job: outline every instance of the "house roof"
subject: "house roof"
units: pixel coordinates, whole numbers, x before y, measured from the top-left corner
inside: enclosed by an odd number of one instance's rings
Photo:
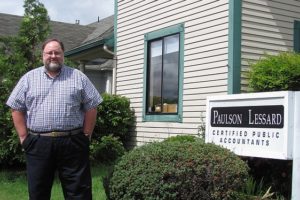
[[[90,34],[88,36],[81,44],[70,50],[65,52],[65,56],[76,60],[93,60],[99,58],[99,56],[102,58],[106,58],[111,59],[113,56],[102,49],[104,45],[106,45],[113,49],[114,37],[114,15],[110,16],[99,21],[88,25],[88,26],[93,27],[95,27],[95,30]]]
[[[66,23],[54,21],[50,21],[51,32],[49,37],[53,37],[60,39],[64,44],[66,52],[67,51],[77,46],[81,45],[81,43],[87,39],[89,35],[95,31],[96,27],[94,26],[85,26],[83,25]],[[23,17],[21,16],[12,15],[8,14],[0,13],[0,36],[7,36],[9,35],[13,36],[17,35],[20,27],[21,23]]]
[[[89,27],[93,27],[97,28],[83,41],[83,43],[87,43],[87,42],[99,39],[101,39],[102,36],[105,36],[106,33],[111,31],[112,29],[113,31],[114,23],[114,15],[112,15],[110,16],[98,21],[99,22],[95,22],[88,25]]]
[[[54,21],[50,21],[51,32],[49,38],[57,38],[61,40],[64,44],[65,48],[65,56],[69,58],[74,61],[79,61],[87,63],[85,64],[91,63],[95,64],[96,63],[100,64],[104,62],[100,59],[112,59],[112,55],[103,49],[103,45],[108,45],[112,49],[114,41],[114,15],[102,19],[88,25],[73,24]],[[17,35],[20,27],[21,23],[23,17],[9,14],[0,13],[0,36],[13,36]]]

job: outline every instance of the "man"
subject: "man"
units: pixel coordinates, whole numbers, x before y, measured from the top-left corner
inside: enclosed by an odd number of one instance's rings
[[[29,196],[30,200],[37,200],[50,199],[51,191],[55,172],[57,171],[61,182],[65,199],[74,199],[87,200],[92,199],[92,191],[91,178],[89,162],[89,141],[95,125],[97,111],[96,107],[101,103],[102,99],[93,85],[83,73],[78,70],[64,65],[64,45],[59,39],[49,39],[43,44],[42,48],[43,60],[44,66],[32,70],[27,73],[21,78],[8,99],[7,105],[11,107],[13,121],[26,156]]]

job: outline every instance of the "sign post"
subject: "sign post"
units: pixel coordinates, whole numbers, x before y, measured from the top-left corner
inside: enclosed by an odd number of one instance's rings
[[[294,134],[293,153],[293,168],[292,187],[292,197],[291,199],[295,200],[300,199],[300,92],[297,92],[295,96],[295,102],[294,106],[295,110],[294,121],[295,121],[294,128]]]
[[[286,91],[272,92],[252,93],[217,96],[212,96],[207,98],[206,125],[205,141],[209,143],[214,143],[228,149],[241,156],[245,156],[278,159],[289,160],[293,159],[293,172],[292,195],[292,199],[300,199],[300,134],[300,92]]]

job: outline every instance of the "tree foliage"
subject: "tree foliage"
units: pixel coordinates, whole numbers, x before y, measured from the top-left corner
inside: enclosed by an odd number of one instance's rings
[[[4,104],[17,82],[24,73],[41,63],[41,53],[36,49],[40,44],[48,35],[50,31],[49,21],[50,20],[44,5],[37,0],[24,0],[24,6],[25,12],[18,35],[14,36],[0,37],[0,114],[1,112],[0,121],[0,165],[10,165],[22,162],[24,161],[23,156],[17,135],[14,129],[9,108]]]
[[[18,46],[20,48],[19,51],[22,52],[28,63],[27,69],[29,70],[37,66],[40,61],[40,54],[36,50],[37,46],[46,39],[50,32],[50,27],[49,23],[50,19],[47,13],[47,11],[43,4],[36,0],[25,0],[24,3],[25,14],[21,24],[18,40],[20,42]]]

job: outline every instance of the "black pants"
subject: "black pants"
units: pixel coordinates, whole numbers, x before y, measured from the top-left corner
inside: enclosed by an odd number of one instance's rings
[[[22,145],[25,151],[26,156],[29,196],[30,200],[50,200],[52,186],[55,173],[57,170],[62,187],[64,196],[66,200],[92,200],[92,188],[89,158],[89,138],[82,134],[63,137],[51,137],[35,136],[29,134],[27,138],[24,141]]]

